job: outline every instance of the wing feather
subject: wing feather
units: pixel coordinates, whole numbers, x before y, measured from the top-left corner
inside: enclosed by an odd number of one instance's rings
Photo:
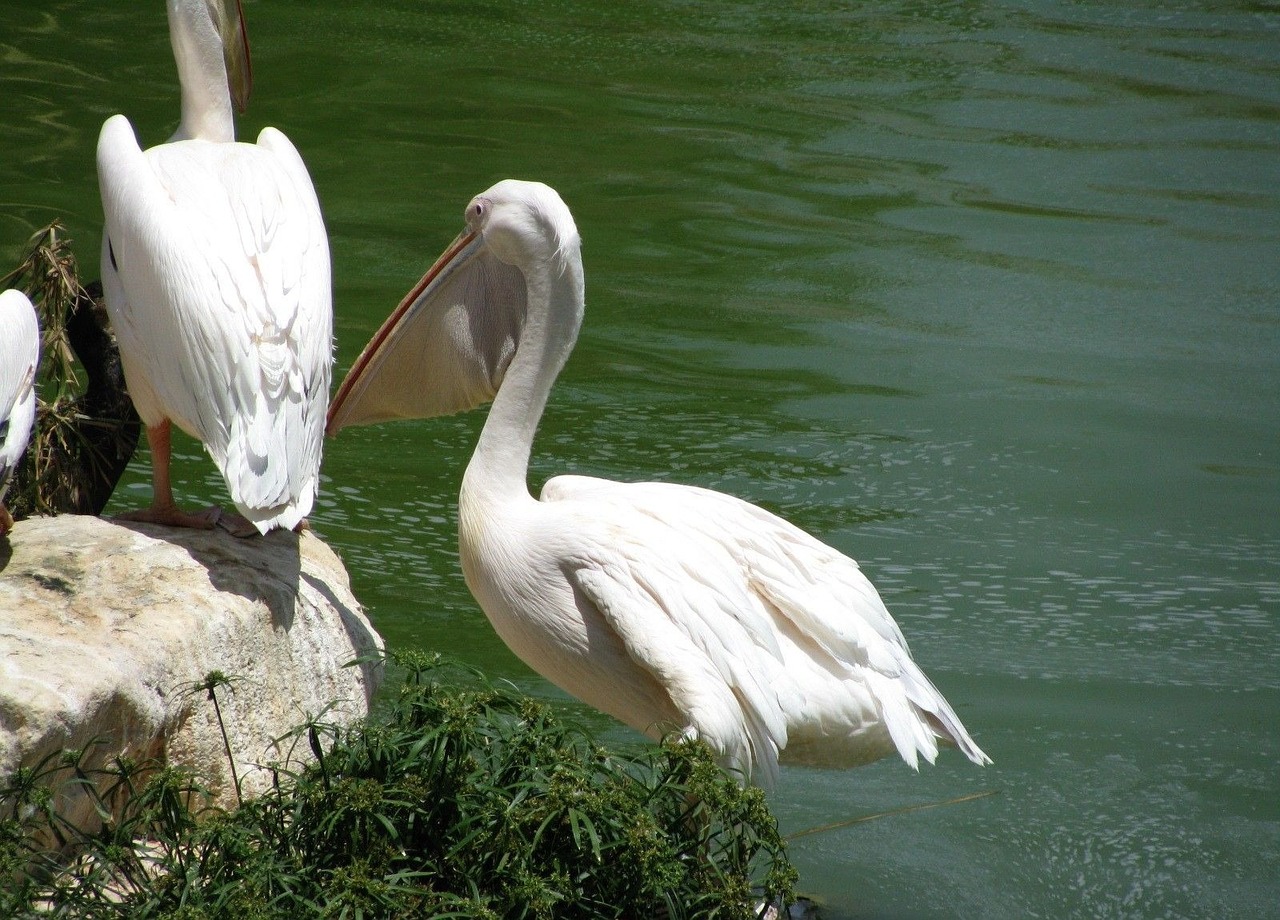
[[[830,757],[843,735],[850,757],[872,759],[880,755],[877,732],[914,768],[922,754],[930,763],[937,757],[939,737],[954,743],[975,763],[989,763],[947,702],[913,660],[904,637],[873,586],[853,560],[764,509],[719,492],[668,483],[619,483],[587,477],[560,476],[546,482],[541,497],[547,502],[584,501],[597,508],[608,506],[610,515],[641,514],[663,530],[651,545],[669,547],[717,547],[730,562],[716,574],[716,586],[733,583],[734,590],[721,589],[719,604],[703,607],[722,622],[725,612],[760,611],[748,615],[752,636],[768,635],[782,646],[787,677],[770,684],[788,724],[783,736],[800,750],[812,740],[815,757]],[[686,573],[684,587],[710,570],[703,561]],[[695,623],[696,614],[685,610],[679,623]]]
[[[769,786],[776,778],[778,753],[787,743],[787,725],[775,686],[784,677],[781,659],[772,655],[770,636],[752,631],[752,619],[739,615],[751,606],[748,598],[734,596],[732,582],[718,583],[707,575],[716,565],[688,551],[680,555],[689,564],[675,564],[645,551],[638,543],[629,543],[620,554],[577,561],[569,571],[575,587],[596,607],[622,641],[631,659],[651,673],[666,690],[691,729],[711,745],[730,767]],[[690,578],[696,567],[702,577]]]

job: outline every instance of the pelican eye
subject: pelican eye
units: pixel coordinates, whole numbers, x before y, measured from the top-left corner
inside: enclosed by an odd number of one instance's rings
[[[487,217],[491,208],[491,204],[487,199],[480,197],[476,197],[468,206],[466,212],[466,221],[472,229],[479,229],[480,225]]]

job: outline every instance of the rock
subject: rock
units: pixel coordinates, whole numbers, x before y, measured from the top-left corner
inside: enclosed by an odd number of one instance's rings
[[[235,789],[215,712],[206,691],[191,689],[216,670],[230,677],[232,683],[215,691],[245,796],[267,789],[272,775],[262,765],[310,759],[308,743],[272,742],[334,702],[321,721],[346,724],[365,715],[382,673],[380,662],[343,667],[357,657],[384,647],[352,594],[342,562],[317,535],[279,531],[244,541],[219,530],[197,531],[65,515],[21,521],[0,548],[0,786],[18,765],[34,766],[49,753],[93,745],[86,763],[96,766],[122,756],[189,767],[222,807],[236,804]],[[60,812],[79,825],[92,821],[92,811],[84,798],[59,803]]]

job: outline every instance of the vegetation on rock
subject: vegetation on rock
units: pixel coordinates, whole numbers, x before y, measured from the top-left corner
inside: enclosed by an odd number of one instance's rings
[[[605,749],[580,728],[567,724],[538,702],[488,685],[472,672],[416,654],[399,659],[406,675],[398,694],[375,717],[347,730],[313,719],[296,730],[295,742],[308,745],[316,761],[296,771],[276,765],[276,783],[268,793],[229,812],[205,807],[197,780],[176,768],[119,761],[94,776],[78,768],[79,753],[17,771],[0,791],[0,872],[12,881],[0,891],[0,914],[7,917],[158,918],[189,920],[295,918],[598,918],[602,917],[739,918],[758,916],[762,903],[791,901],[795,874],[760,790],[741,787],[718,767],[705,744],[681,739],[624,753]],[[85,834],[59,820],[55,805],[59,781],[91,787],[104,822],[100,831]]]

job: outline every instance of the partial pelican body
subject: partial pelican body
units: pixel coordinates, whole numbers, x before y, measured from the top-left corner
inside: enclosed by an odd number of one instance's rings
[[[35,419],[36,409],[35,377],[40,355],[40,333],[36,314],[28,298],[19,290],[6,290],[0,294],[0,536],[6,535],[13,526],[13,520],[3,502],[13,472],[24,456]]]
[[[584,284],[578,232],[560,196],[545,185],[506,180],[471,201],[465,230],[368,344],[333,400],[327,430],[399,417],[420,417],[463,409],[492,397],[492,406],[463,480],[459,502],[460,551],[465,580],[499,635],[524,662],[561,688],[652,737],[675,730],[699,736],[715,748],[726,767],[767,786],[775,780],[780,754],[799,763],[853,766],[897,751],[910,766],[936,758],[939,740],[956,745],[975,763],[989,763],[954,712],[911,658],[902,633],[855,562],[769,512],[720,492],[664,483],[627,484],[580,476],[552,477],[535,500],[526,486],[532,440],[551,388],[572,349],[584,314]]]
[[[147,431],[152,453],[154,494],[152,508],[123,516],[197,528],[212,526],[209,514],[187,514],[174,505],[169,481],[169,439],[171,422],[202,442],[221,470],[236,508],[260,532],[297,526],[310,511],[317,489],[332,359],[332,316],[329,250],[318,202],[302,158],[282,132],[265,127],[255,144],[235,143],[232,92],[241,100],[249,93],[248,54],[238,0],[168,0],[169,27],[182,90],[182,123],[170,142],[142,151],[125,116],[115,115],[102,126],[97,155],[105,224],[101,264],[105,299],[118,340],[128,388]]]

